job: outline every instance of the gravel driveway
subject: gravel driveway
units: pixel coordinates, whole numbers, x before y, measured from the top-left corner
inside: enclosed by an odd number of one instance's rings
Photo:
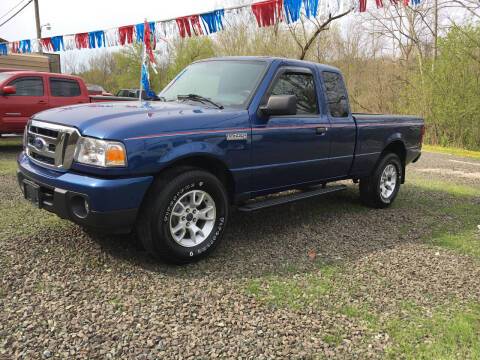
[[[211,257],[198,263],[180,267],[157,263],[128,236],[116,237],[86,233],[81,228],[25,204],[17,187],[12,165],[18,146],[6,146],[0,149],[0,163],[7,164],[0,174],[0,358],[144,358],[256,358],[383,358],[390,343],[388,335],[373,331],[360,319],[338,311],[339,307],[363,304],[385,318],[398,311],[398,301],[410,300],[427,307],[438,305],[454,297],[460,302],[480,299],[480,261],[452,250],[429,246],[424,235],[430,232],[433,222],[444,221],[442,212],[425,216],[421,198],[428,198],[438,207],[455,201],[451,195],[426,189],[409,182],[409,176],[453,181],[479,189],[480,161],[432,153],[424,153],[420,161],[407,169],[407,181],[393,207],[385,210],[366,209],[360,206],[357,186],[349,185],[348,191],[247,214],[234,212],[225,239]],[[258,283],[266,291],[273,291],[273,284],[318,284],[326,284],[324,295],[291,306],[269,301],[251,287]],[[480,205],[478,196],[465,201]],[[338,342],[328,341],[330,335],[340,337]]]
[[[429,179],[434,179],[452,181],[459,183],[476,187],[480,187],[480,160],[469,158],[465,158],[452,155],[423,151],[422,153],[421,160],[416,163],[409,166],[407,173],[411,171],[422,175]]]

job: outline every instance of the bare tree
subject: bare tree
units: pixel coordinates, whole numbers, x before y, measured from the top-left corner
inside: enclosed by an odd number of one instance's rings
[[[480,0],[452,0],[453,3],[467,11],[476,18],[480,18]]]
[[[314,17],[312,18],[306,17],[303,13],[300,17],[299,21],[288,25],[289,32],[300,49],[300,53],[298,57],[300,60],[304,60],[308,52],[321,33],[328,30],[331,23],[349,14],[353,9],[349,9],[341,13],[332,15],[331,13],[325,17]]]

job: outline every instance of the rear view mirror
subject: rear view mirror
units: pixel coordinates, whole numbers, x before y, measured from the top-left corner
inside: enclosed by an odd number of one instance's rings
[[[15,86],[4,86],[1,90],[3,95],[11,95],[16,94],[16,90]]]
[[[261,106],[260,109],[261,113],[265,116],[282,115],[296,115],[296,104],[297,100],[295,95],[271,95],[268,100],[267,104],[265,106]]]

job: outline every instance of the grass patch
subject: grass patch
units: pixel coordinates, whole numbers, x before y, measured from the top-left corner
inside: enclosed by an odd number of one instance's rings
[[[422,150],[441,153],[449,154],[457,156],[466,157],[475,159],[480,160],[480,152],[476,151],[473,151],[460,148],[442,147],[441,146],[427,145],[424,144],[422,147]]]
[[[340,313],[345,315],[348,317],[353,318],[357,318],[361,316],[361,312],[359,308],[355,306],[350,305],[346,305],[342,307],[339,310]]]
[[[432,233],[422,236],[426,241],[430,241],[435,245],[457,250],[461,253],[480,259],[480,232],[477,227],[480,222],[479,213],[479,205],[467,202],[456,202],[437,210],[437,213],[444,218],[454,218],[444,222],[437,222],[431,225],[434,229]]]
[[[436,308],[429,314],[423,309],[412,305],[408,309],[408,316],[404,319],[395,318],[390,320],[386,323],[385,328],[392,341],[392,346],[387,349],[388,358],[421,359],[476,359],[480,357],[480,306],[476,304],[469,304],[457,308],[451,305]]]
[[[22,136],[16,136],[14,137],[4,137],[0,138],[0,149],[3,147],[19,146],[20,148],[22,145]]]
[[[480,231],[476,230],[469,231],[467,230],[462,232],[453,234],[447,233],[439,234],[435,239],[435,244],[441,246],[452,249],[454,249],[464,254],[480,259]]]
[[[334,265],[324,265],[324,266],[301,277],[293,276],[291,277],[275,275],[271,275],[257,279],[253,279],[249,281],[246,287],[246,291],[256,297],[257,301],[271,305],[296,309],[302,309],[317,304],[321,304],[325,295],[333,291],[339,274],[344,270],[339,267]]]
[[[336,329],[337,331],[333,334],[326,334],[322,335],[322,340],[328,344],[333,345],[339,345],[342,341],[343,339],[340,334],[341,334],[341,331],[338,331],[341,329]]]
[[[17,165],[16,161],[1,161],[0,164],[0,175],[13,175],[16,173]]]
[[[416,175],[411,173],[408,177],[408,183],[418,186],[424,189],[429,191],[442,192],[458,197],[470,197],[480,197],[480,185],[478,188],[453,182],[440,180],[433,180]]]

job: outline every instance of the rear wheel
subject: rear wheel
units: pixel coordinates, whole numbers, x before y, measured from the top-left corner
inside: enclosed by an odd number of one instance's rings
[[[189,168],[181,170],[174,170],[157,179],[150,190],[140,212],[137,228],[139,237],[145,249],[157,257],[173,263],[184,263],[197,260],[210,253],[216,247],[222,236],[227,222],[228,214],[228,199],[223,184],[213,175],[205,171]]]
[[[360,179],[360,195],[363,203],[368,206],[376,208],[384,208],[391,205],[398,193],[400,187],[402,176],[402,166],[399,157],[393,153],[388,153],[382,157],[373,174],[368,177]]]

